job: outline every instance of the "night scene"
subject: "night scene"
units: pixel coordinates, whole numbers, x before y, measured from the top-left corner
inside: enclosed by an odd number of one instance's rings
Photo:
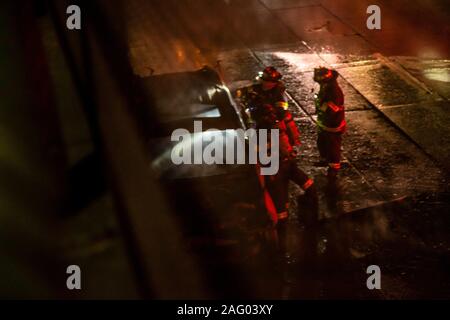
[[[10,0],[0,3],[0,299],[96,299],[197,300],[224,299],[247,300],[450,300],[450,6],[447,0],[91,0]],[[227,314],[271,314],[270,304],[224,306]],[[178,314],[205,317],[216,310],[185,303],[178,305]]]

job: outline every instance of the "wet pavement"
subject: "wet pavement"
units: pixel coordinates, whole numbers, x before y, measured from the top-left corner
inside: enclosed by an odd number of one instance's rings
[[[296,218],[297,206],[294,199],[301,191],[292,186],[289,232],[288,257],[284,264],[279,289],[266,292],[269,297],[292,299],[359,298],[381,299],[450,298],[450,208],[447,179],[450,160],[449,103],[450,85],[448,36],[450,31],[446,20],[450,12],[437,1],[412,5],[407,1],[382,1],[382,31],[369,31],[365,26],[367,6],[371,1],[287,0],[162,1],[131,0],[127,2],[126,14],[130,62],[136,75],[144,76],[197,69],[206,64],[220,67],[224,80],[232,91],[249,83],[264,66],[273,65],[283,73],[290,100],[290,109],[303,136],[297,163],[314,179],[319,190],[321,223],[316,251],[319,257],[311,269],[311,257],[305,256],[304,227]],[[340,174],[338,195],[330,200],[326,186],[325,169],[313,166],[317,160],[315,120],[313,94],[319,88],[312,80],[312,69],[320,64],[335,67],[340,74],[339,82],[345,94],[348,125],[343,144],[344,166]],[[382,273],[382,290],[369,291],[366,286],[366,267],[372,264],[380,265]],[[421,9],[436,13],[431,24],[416,23]],[[400,14],[406,5],[408,14]]]
[[[319,262],[314,272],[303,268],[306,260],[302,256],[302,227],[296,220],[295,195],[299,193],[293,186],[290,233],[290,257],[285,270],[286,282],[280,293],[283,298],[449,298],[448,250],[449,210],[448,203],[422,199],[428,195],[441,194],[448,186],[443,168],[448,164],[448,90],[448,51],[441,53],[438,60],[422,59],[415,50],[439,43],[435,50],[442,50],[442,39],[435,39],[434,33],[427,36],[427,30],[421,30],[419,37],[401,47],[398,42],[402,35],[398,28],[411,28],[411,16],[395,19],[394,15],[401,5],[382,5],[383,30],[371,32],[365,28],[365,2],[333,1],[229,1],[223,4],[208,5],[207,13],[198,22],[197,30],[175,41],[186,41],[177,57],[164,56],[167,65],[184,70],[187,57],[195,58],[189,65],[196,67],[205,60],[212,64],[219,60],[225,81],[232,90],[247,84],[263,66],[274,65],[282,72],[291,100],[291,110],[302,133],[302,145],[298,160],[299,165],[314,178],[320,191],[320,211],[323,223],[318,244]],[[312,69],[319,65],[330,65],[338,69],[341,75],[339,81],[345,93],[349,129],[344,138],[343,151],[345,165],[340,175],[340,193],[333,203],[327,202],[325,169],[313,167],[313,163],[318,160],[315,143],[315,119],[312,92],[318,89],[312,80]],[[367,290],[365,268],[370,264],[379,264],[383,273],[383,290],[376,292]],[[417,229],[431,228],[433,241],[440,241],[441,251],[417,235]],[[132,56],[132,62],[140,76],[149,55],[144,49],[141,56]],[[186,22],[172,26],[162,23],[158,28],[169,32],[194,28]],[[177,14],[195,19],[196,9],[187,5]],[[169,71],[154,57],[150,62],[156,73]],[[209,17],[220,11],[222,17],[212,22]],[[134,28],[142,30],[142,23],[137,22],[129,31],[133,34]],[[133,8],[143,5],[141,0],[131,1]],[[165,5],[158,5],[159,10],[166,10]],[[222,29],[220,38],[215,32]],[[190,45],[196,48],[191,55]],[[415,60],[407,55],[418,56]]]

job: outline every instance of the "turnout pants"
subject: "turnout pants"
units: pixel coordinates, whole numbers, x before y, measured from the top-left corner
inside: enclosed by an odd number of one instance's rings
[[[321,158],[326,160],[330,169],[336,171],[340,170],[341,153],[342,133],[340,132],[334,133],[336,132],[328,132],[323,130],[319,130],[318,135],[317,144],[319,152]]]
[[[304,171],[299,168],[294,160],[286,160],[281,161],[279,170],[277,174],[272,176],[265,176],[265,185],[274,202],[277,212],[278,218],[277,229],[279,245],[282,252],[286,252],[286,245],[288,209],[289,195],[288,191],[289,185],[289,181],[292,181],[305,191],[304,199],[303,203],[306,203],[306,210],[303,212],[305,223],[310,224],[317,220],[317,193],[313,182]]]

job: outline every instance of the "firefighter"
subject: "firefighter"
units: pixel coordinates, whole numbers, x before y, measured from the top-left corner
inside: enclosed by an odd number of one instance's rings
[[[257,123],[257,129],[279,129],[279,171],[274,175],[260,176],[260,180],[264,190],[268,193],[273,204],[276,214],[275,221],[277,229],[280,249],[281,253],[286,253],[286,233],[289,199],[288,192],[289,180],[295,183],[304,191],[303,202],[307,204],[307,210],[305,210],[303,218],[307,227],[312,226],[317,224],[318,216],[318,201],[317,192],[313,180],[296,165],[296,154],[293,147],[290,143],[286,127],[283,120],[278,120],[277,109],[267,104],[260,108],[261,114]],[[270,145],[275,142],[269,141]]]
[[[300,146],[300,134],[291,114],[288,110],[288,101],[285,87],[281,80],[282,76],[280,72],[273,67],[269,66],[259,73],[256,79],[256,83],[251,86],[238,90],[237,95],[245,107],[244,119],[246,120],[248,126],[253,126],[257,123],[264,112],[264,105],[268,104],[274,107],[277,119],[284,122],[291,146]]]
[[[328,165],[328,178],[333,182],[336,178],[337,174],[341,167],[341,151],[342,135],[346,129],[344,101],[344,96],[342,91],[337,82],[338,73],[334,70],[323,67],[314,69],[314,81],[320,84],[320,91],[315,97],[315,104],[317,115],[317,123],[318,135],[317,144],[321,160],[318,165]]]

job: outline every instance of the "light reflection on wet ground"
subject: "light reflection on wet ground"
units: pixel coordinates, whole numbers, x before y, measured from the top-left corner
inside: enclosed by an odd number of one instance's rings
[[[385,31],[374,34],[361,30],[359,19],[365,19],[366,2],[323,1],[322,5],[317,1],[262,1],[247,1],[232,0],[214,6],[202,7],[200,11],[209,13],[197,21],[198,25],[186,27],[191,32],[176,36],[179,47],[168,46],[164,54],[158,55],[159,46],[152,46],[148,27],[138,18],[130,28],[130,35],[137,31],[136,41],[145,41],[149,53],[156,52],[152,59],[148,59],[145,50],[131,58],[137,74],[145,76],[145,66],[154,65],[157,73],[196,68],[199,61],[213,64],[220,59],[226,82],[233,90],[252,78],[263,65],[274,65],[282,71],[290,95],[296,101],[291,101],[291,109],[303,134],[303,144],[298,164],[314,177],[320,190],[322,223],[317,232],[317,245],[306,244],[309,233],[296,219],[296,204],[292,200],[288,259],[277,269],[281,278],[274,277],[260,289],[268,296],[291,298],[390,298],[437,297],[449,296],[448,286],[443,284],[450,276],[443,270],[438,257],[441,253],[428,250],[417,233],[405,226],[419,224],[427,228],[440,220],[442,229],[434,230],[437,241],[449,242],[443,230],[448,230],[447,203],[431,204],[409,197],[441,191],[446,184],[441,170],[394,126],[383,118],[377,107],[427,101],[432,98],[378,61],[372,54],[382,49],[387,54],[401,52],[403,44],[406,55],[413,54],[423,39],[399,41],[400,34],[393,29],[393,11],[386,12]],[[333,198],[327,190],[323,170],[312,165],[316,159],[312,91],[318,89],[311,78],[314,66],[329,64],[336,67],[342,75],[340,81],[347,98],[349,129],[344,144],[345,166],[341,173],[340,190]],[[368,291],[366,287],[366,267],[371,264],[379,264],[382,269],[384,282],[381,292]],[[168,33],[177,34],[187,20],[177,19],[167,22],[156,19],[158,27]],[[417,285],[429,277],[427,270],[435,270],[443,278],[424,289]],[[174,16],[198,16],[198,7],[183,6],[184,12],[176,9]],[[221,19],[213,22],[210,17],[219,10],[227,23],[222,37],[217,37],[216,31],[224,26]],[[136,0],[131,2],[134,10],[151,5]],[[433,214],[433,220],[422,219],[421,214]],[[294,188],[290,196],[294,200],[299,191]],[[403,17],[401,24],[407,26],[408,17]],[[316,247],[317,259],[313,261],[314,250],[310,247]],[[158,5],[158,10],[165,11],[164,6]]]
[[[212,2],[206,1],[154,1],[132,0],[127,8],[130,61],[136,74],[140,76],[196,69],[205,64],[215,65],[219,59],[229,88],[237,88],[253,78],[263,65],[274,65],[282,71],[291,99],[291,110],[302,132],[303,143],[297,163],[315,179],[320,191],[322,221],[312,241],[310,231],[297,221],[295,199],[299,190],[292,188],[291,197],[292,201],[288,243],[288,256],[281,265],[271,267],[274,261],[256,260],[269,266],[270,274],[253,274],[259,286],[258,297],[319,299],[324,298],[450,298],[449,251],[449,204],[441,194],[448,186],[442,164],[447,158],[440,155],[441,146],[448,148],[448,140],[433,145],[433,137],[447,132],[448,121],[444,120],[434,127],[426,126],[417,131],[414,123],[403,121],[405,117],[421,121],[432,107],[438,120],[448,105],[440,101],[444,108],[436,108],[435,96],[431,96],[382,63],[372,53],[381,52],[448,100],[448,44],[445,27],[442,34],[436,33],[443,16],[438,14],[433,25],[418,32],[415,22],[417,13],[411,5],[406,8],[411,15],[395,16],[406,2],[383,2],[383,31],[372,33],[364,29],[368,1],[317,1],[313,0],[255,1],[233,0]],[[315,148],[315,129],[311,90],[318,90],[312,79],[312,67],[326,64],[336,67],[342,75],[340,82],[346,96],[349,126],[344,142],[345,165],[341,173],[339,194],[333,198],[327,191],[324,170],[312,165],[318,158]],[[369,291],[366,287],[366,267],[372,264],[380,265],[382,272],[382,291]],[[430,1],[421,5],[438,12],[440,1]],[[425,154],[424,150],[442,161],[439,166]],[[400,106],[405,110],[391,111],[382,108]],[[439,59],[431,61],[422,59],[423,54]],[[406,36],[402,26],[415,37]],[[233,292],[234,283],[225,285]]]

